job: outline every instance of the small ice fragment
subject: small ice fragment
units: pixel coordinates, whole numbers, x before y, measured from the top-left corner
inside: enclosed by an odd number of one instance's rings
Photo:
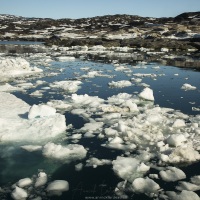
[[[52,195],[56,195],[60,196],[62,193],[63,192],[70,190],[69,189],[69,183],[67,181],[63,180],[56,180],[52,182],[47,186],[47,189],[46,189],[49,194]]]
[[[15,187],[15,188],[11,195],[14,200],[19,200],[26,199],[28,197],[28,193],[23,189],[18,187]]]
[[[160,186],[155,182],[151,179],[147,178],[138,178],[134,180],[132,184],[132,185],[134,192],[139,193],[145,193],[149,194],[152,193],[156,193],[160,188]]]
[[[149,88],[145,88],[139,95],[139,97],[140,97],[146,100],[153,101],[154,101],[153,90]]]
[[[166,171],[160,171],[159,173],[162,179],[167,182],[174,182],[180,180],[187,178],[186,177],[185,173],[181,170],[175,167],[168,167]]]
[[[46,184],[47,182],[47,174],[43,172],[41,172],[38,174],[38,178],[37,178],[35,183],[35,187],[40,187]]]
[[[25,179],[20,179],[17,183],[18,186],[23,188],[24,187],[28,186],[32,184],[32,180],[29,178],[23,178]]]

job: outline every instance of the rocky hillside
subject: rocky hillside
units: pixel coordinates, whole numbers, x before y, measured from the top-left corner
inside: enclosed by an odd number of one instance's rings
[[[58,20],[46,18],[27,18],[10,15],[0,15],[0,40],[16,40],[39,41],[45,42],[48,45],[56,45],[69,47],[72,46],[88,46],[101,45],[105,47],[110,47],[115,46],[137,48],[150,48],[155,49],[155,51],[159,50],[163,48],[168,48],[174,51],[186,51],[190,50],[194,52],[200,50],[200,12],[194,12],[192,13],[184,13],[179,15],[174,18],[159,18],[143,17],[131,15],[113,15],[99,16],[91,18],[73,19],[58,19]]]

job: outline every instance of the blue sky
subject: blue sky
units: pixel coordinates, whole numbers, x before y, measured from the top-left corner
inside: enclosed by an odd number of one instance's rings
[[[78,18],[98,16],[106,15],[119,14],[127,14],[154,17],[173,17],[184,12],[200,11],[200,0],[70,0],[9,0],[0,0],[0,14],[10,14],[27,17],[48,17],[57,19],[60,18]]]

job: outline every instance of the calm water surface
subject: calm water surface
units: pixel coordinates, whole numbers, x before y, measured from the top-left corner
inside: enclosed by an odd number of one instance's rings
[[[98,96],[101,98],[106,99],[111,96],[123,92],[131,94],[136,94],[142,91],[144,87],[133,83],[133,86],[122,88],[109,88],[108,83],[112,81],[129,80],[134,77],[133,74],[140,73],[156,74],[158,76],[154,79],[149,77],[142,78],[142,83],[147,83],[154,92],[155,103],[162,107],[166,107],[175,109],[189,115],[195,115],[200,114],[200,112],[192,111],[192,107],[200,108],[200,72],[194,70],[182,69],[171,66],[161,66],[157,63],[152,63],[145,65],[137,65],[142,68],[138,68],[124,63],[123,66],[127,66],[129,70],[125,72],[123,71],[114,71],[115,67],[111,64],[98,63],[87,61],[77,60],[73,62],[51,62],[50,72],[59,72],[59,74],[55,76],[44,77],[39,79],[31,80],[34,84],[36,80],[43,80],[49,83],[56,81],[76,79],[87,73],[80,68],[85,67],[89,67],[91,71],[96,70],[107,76],[81,79],[82,83],[81,87],[76,94],[87,94],[91,96]],[[44,158],[40,153],[35,152],[31,153],[21,149],[4,145],[0,147],[1,154],[5,156],[0,157],[0,186],[8,185],[17,181],[22,178],[29,177],[38,172],[38,169],[43,169],[46,173],[50,175],[49,180],[63,179],[68,181],[70,186],[70,190],[59,197],[48,197],[48,199],[83,199],[94,196],[102,196],[112,197],[116,185],[122,180],[115,175],[111,166],[103,166],[95,168],[88,167],[84,167],[82,171],[76,172],[73,166],[81,161],[65,164],[52,160]],[[123,151],[107,149],[101,146],[102,141],[96,138],[83,138],[77,143],[89,148],[87,158],[91,156],[101,159],[110,159],[114,160],[117,156],[122,154]],[[14,94],[31,105],[41,103],[45,103],[53,99],[64,99],[64,93],[58,90],[44,90],[44,96],[41,98],[28,96],[29,94],[37,90],[41,89],[46,86],[44,85],[29,90],[25,93],[15,92]],[[67,112],[65,113],[67,124],[73,124],[74,128],[78,129],[82,127],[85,122],[82,118]],[[198,174],[199,163],[183,168],[190,176]],[[188,83],[198,88],[194,90],[185,91],[180,88],[184,83]],[[160,181],[160,186],[166,190],[173,190],[175,184],[165,184]],[[129,199],[150,199],[143,195],[130,195]],[[64,144],[72,142],[68,140]],[[159,65],[160,69],[154,68]],[[159,173],[155,170],[150,172]],[[58,71],[62,69],[62,73]]]

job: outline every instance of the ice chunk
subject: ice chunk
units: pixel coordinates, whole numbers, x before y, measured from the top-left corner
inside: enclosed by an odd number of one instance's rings
[[[47,182],[47,174],[45,172],[41,172],[39,173],[34,186],[36,187],[40,187],[46,184]]]
[[[56,109],[51,107],[47,105],[33,105],[30,109],[28,114],[28,118],[31,119],[43,117],[54,116],[56,113]]]
[[[11,195],[14,200],[22,200],[27,198],[28,197],[28,193],[23,189],[18,187],[15,187],[15,188]]]
[[[56,88],[61,89],[69,93],[73,93],[78,92],[76,91],[80,88],[80,84],[82,84],[82,82],[80,81],[61,81],[57,82],[54,82],[50,84],[51,89],[52,88]]]
[[[102,122],[90,122],[92,123],[88,123],[84,124],[84,125],[80,130],[80,131],[85,132],[94,132],[102,129],[102,126],[105,124]]]
[[[124,106],[127,106],[130,110],[130,112],[134,112],[138,111],[138,109],[137,104],[132,102],[131,100],[127,100],[124,104]]]
[[[0,92],[8,92],[17,91],[21,91],[24,90],[18,87],[13,86],[7,83],[3,85],[0,85]]]
[[[200,175],[196,176],[191,177],[191,181],[193,184],[200,185]]]
[[[111,139],[109,142],[111,144],[120,143],[124,143],[124,142],[121,138],[116,136],[116,137]]]
[[[0,61],[0,80],[3,81],[4,81],[10,78],[15,77],[27,75],[36,73],[44,71],[36,67],[30,67],[30,66],[29,62],[22,58],[1,58]]]
[[[38,143],[38,138],[40,142],[57,136],[64,132],[66,129],[65,115],[57,114],[51,116],[31,119],[27,119],[27,114],[30,110],[30,106],[23,101],[11,94],[0,92],[0,135],[1,141],[37,141]]]
[[[143,175],[151,168],[147,166],[143,163],[139,163],[141,162],[135,158],[127,157],[122,157],[118,156],[117,159],[112,162],[113,166],[113,169],[116,174],[120,177],[125,180],[129,180],[131,182],[135,179],[143,176]]]
[[[113,81],[107,84],[110,86],[111,87],[121,88],[130,86],[133,84],[129,81],[123,80],[119,81],[116,81],[118,82]]]
[[[153,90],[152,90],[149,88],[145,88],[139,95],[140,98],[151,101],[154,101]]]
[[[198,151],[194,150],[194,148],[192,146],[188,145],[184,146],[181,146],[177,148],[173,151],[172,152],[169,156],[169,162],[172,163],[190,163],[200,160],[200,155]]]
[[[103,159],[93,158],[95,157],[91,158],[86,161],[86,165],[87,167],[92,166],[95,168],[98,166],[107,165],[111,165],[112,163],[112,161],[111,160]]]
[[[76,60],[75,59],[75,57],[65,56],[59,56],[61,57],[57,57],[57,60],[61,62],[72,61]]]
[[[176,119],[173,125],[171,126],[176,128],[179,127],[184,127],[185,125],[185,121],[181,119]]]
[[[160,188],[160,186],[155,182],[151,179],[147,178],[138,178],[134,180],[132,184],[132,185],[134,192],[139,193],[148,193],[146,194],[154,193],[158,192],[158,191]]]
[[[181,87],[181,89],[186,90],[195,90],[196,88],[196,87],[186,83],[182,85],[184,86]]]
[[[83,165],[84,164],[80,163],[76,165],[75,166],[75,170],[77,171],[81,171],[83,167]]]
[[[18,186],[22,188],[28,186],[30,186],[32,184],[32,180],[29,178],[23,178],[25,179],[20,179],[17,183]]]
[[[167,167],[167,170],[165,171],[160,171],[159,173],[162,179],[167,182],[174,182],[180,180],[187,178],[186,177],[185,173],[181,170],[175,167]]]
[[[69,183],[67,181],[63,180],[56,180],[52,182],[47,186],[47,189],[46,189],[49,194],[52,195],[58,195],[58,196],[62,194],[62,192],[68,191],[69,189]]]
[[[171,200],[198,200],[200,199],[198,195],[195,193],[191,191],[188,191],[184,190],[180,193],[176,193],[172,191],[170,191],[166,192],[168,196],[170,199]]]
[[[200,190],[200,186],[187,182],[181,181],[179,182],[179,186],[176,187],[177,190],[182,190],[180,191],[184,190],[191,191],[195,191]]]
[[[65,162],[68,162],[76,160],[80,160],[86,157],[87,151],[82,145],[75,144],[71,144],[66,146],[57,145],[53,143],[47,143],[43,148],[43,155],[46,157],[61,160]]]
[[[184,135],[180,134],[176,134],[169,136],[166,141],[167,141],[168,144],[172,146],[176,146],[174,147],[180,146],[183,142],[187,141],[187,139]]]

